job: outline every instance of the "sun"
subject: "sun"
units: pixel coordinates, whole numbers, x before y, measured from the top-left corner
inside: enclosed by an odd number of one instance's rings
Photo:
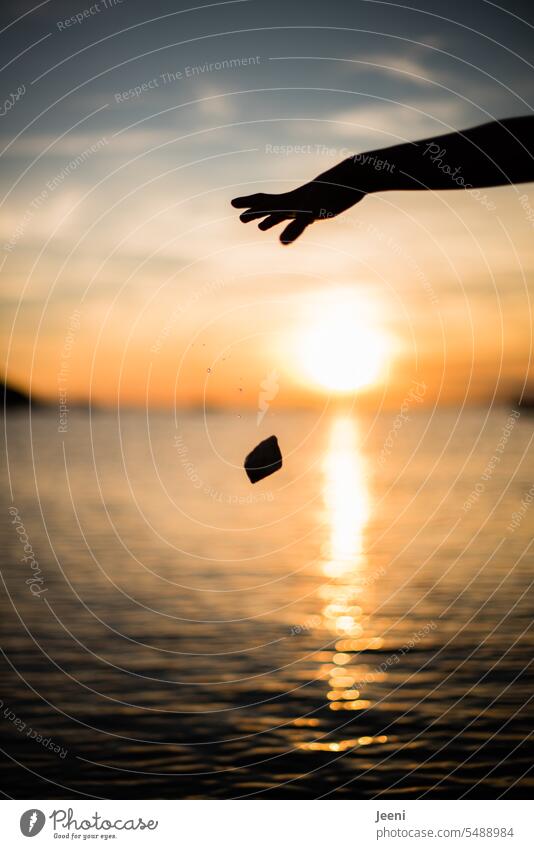
[[[308,306],[305,317],[295,336],[295,351],[299,373],[307,382],[336,394],[347,394],[356,392],[374,384],[378,381],[386,363],[390,348],[387,336],[374,323],[363,301],[349,290],[338,290]]]

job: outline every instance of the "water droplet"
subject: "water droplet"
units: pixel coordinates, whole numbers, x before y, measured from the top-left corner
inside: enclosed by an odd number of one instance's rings
[[[211,368],[208,367],[207,369],[207,373],[211,373]]]

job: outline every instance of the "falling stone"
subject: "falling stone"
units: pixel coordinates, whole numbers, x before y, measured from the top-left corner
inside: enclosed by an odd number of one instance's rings
[[[282,457],[276,436],[273,435],[259,443],[245,458],[244,467],[249,479],[253,484],[277,471],[282,467]]]

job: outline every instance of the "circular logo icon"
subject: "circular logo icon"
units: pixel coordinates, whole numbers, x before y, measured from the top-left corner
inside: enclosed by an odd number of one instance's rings
[[[38,809],[29,809],[23,813],[20,819],[20,829],[23,835],[27,837],[32,837],[39,834],[45,824],[46,818],[44,813]]]

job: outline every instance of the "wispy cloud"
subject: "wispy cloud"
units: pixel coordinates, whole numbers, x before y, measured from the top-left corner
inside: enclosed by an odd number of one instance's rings
[[[362,106],[336,113],[331,117],[337,124],[337,132],[344,137],[351,136],[356,144],[360,141],[363,145],[369,139],[384,145],[413,140],[428,134],[437,134],[460,128],[468,112],[466,106],[457,100],[449,99],[421,98],[417,100],[411,100],[410,104],[381,102],[366,106]]]

